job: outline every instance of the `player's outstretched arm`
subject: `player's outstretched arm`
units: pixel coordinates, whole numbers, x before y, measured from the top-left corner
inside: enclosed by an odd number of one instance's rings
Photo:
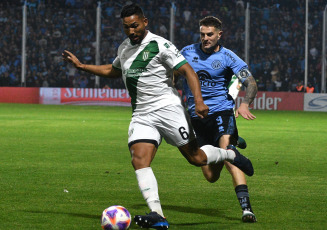
[[[197,115],[201,118],[203,118],[207,116],[209,111],[209,109],[207,105],[205,105],[202,97],[200,85],[197,75],[191,66],[187,63],[183,65],[177,70],[179,75],[184,75],[187,80],[188,85],[194,97],[195,107],[195,111]]]
[[[256,118],[250,111],[249,108],[249,106],[253,101],[257,93],[257,85],[255,79],[254,80],[253,76],[248,76],[243,83],[243,84],[246,88],[245,96],[241,104],[237,110],[236,109],[235,117],[238,117],[239,114],[244,118],[248,120],[252,120]]]
[[[81,63],[77,57],[69,51],[65,50],[62,54],[63,60],[69,62],[74,65],[76,69],[82,70],[89,73],[103,77],[110,78],[116,78],[121,77],[121,71],[117,69],[113,68],[112,64],[102,65],[89,65]]]

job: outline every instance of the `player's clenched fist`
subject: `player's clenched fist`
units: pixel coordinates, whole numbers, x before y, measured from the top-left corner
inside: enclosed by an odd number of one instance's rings
[[[206,104],[202,103],[198,103],[197,105],[196,103],[195,110],[196,114],[201,118],[203,118],[207,116],[209,111],[209,107]]]

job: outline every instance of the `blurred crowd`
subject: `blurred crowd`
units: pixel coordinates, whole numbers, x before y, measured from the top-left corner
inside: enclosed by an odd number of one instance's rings
[[[169,39],[170,21],[170,10],[172,5],[175,13],[174,36],[174,44],[180,49],[189,44],[199,42],[198,23],[199,19],[209,15],[216,16],[222,20],[224,33],[221,42],[223,46],[232,50],[244,60],[245,32],[245,8],[249,2],[251,18],[250,27],[249,67],[257,82],[260,91],[308,91],[303,87],[305,60],[305,0],[228,0],[204,1],[178,0],[173,5],[171,0],[139,0],[134,2],[140,4],[149,20],[149,31]],[[74,53],[85,64],[95,64],[96,35],[96,15],[98,0],[27,0],[26,76],[26,87],[73,87],[82,88],[95,86],[95,76],[77,70],[72,66],[62,61],[61,52],[66,49]],[[0,86],[21,86],[22,6],[24,1],[20,0],[0,1]],[[121,7],[132,1],[101,0],[101,56],[100,64],[112,63],[119,45],[125,37],[121,26],[120,13]],[[311,0],[309,6],[309,48],[308,71],[308,86],[312,92],[320,92],[321,69],[322,29],[323,12],[326,4],[325,0]],[[99,87],[112,88],[124,88],[122,79],[101,79]]]

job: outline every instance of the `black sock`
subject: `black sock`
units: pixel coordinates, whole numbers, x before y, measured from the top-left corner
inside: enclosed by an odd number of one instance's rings
[[[240,204],[243,211],[249,211],[253,212],[251,206],[249,198],[248,188],[247,185],[243,184],[244,185],[240,185],[236,186],[235,191]]]

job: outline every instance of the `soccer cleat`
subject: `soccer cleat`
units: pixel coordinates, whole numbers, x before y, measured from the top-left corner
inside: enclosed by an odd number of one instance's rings
[[[167,220],[156,212],[150,212],[149,214],[145,215],[136,215],[134,218],[135,223],[142,228],[151,228],[160,230],[164,230],[169,228],[169,224]]]
[[[234,165],[243,171],[246,175],[251,176],[254,174],[254,170],[251,161],[240,153],[236,148],[236,147],[232,145],[228,145],[227,148],[227,150],[232,150],[234,151],[236,156],[235,157],[232,163]]]
[[[243,138],[239,136],[237,141],[237,145],[236,146],[242,149],[245,149],[247,146],[246,142]]]
[[[256,217],[253,212],[245,210],[244,209],[242,217],[242,221],[245,223],[252,223],[257,222]]]

